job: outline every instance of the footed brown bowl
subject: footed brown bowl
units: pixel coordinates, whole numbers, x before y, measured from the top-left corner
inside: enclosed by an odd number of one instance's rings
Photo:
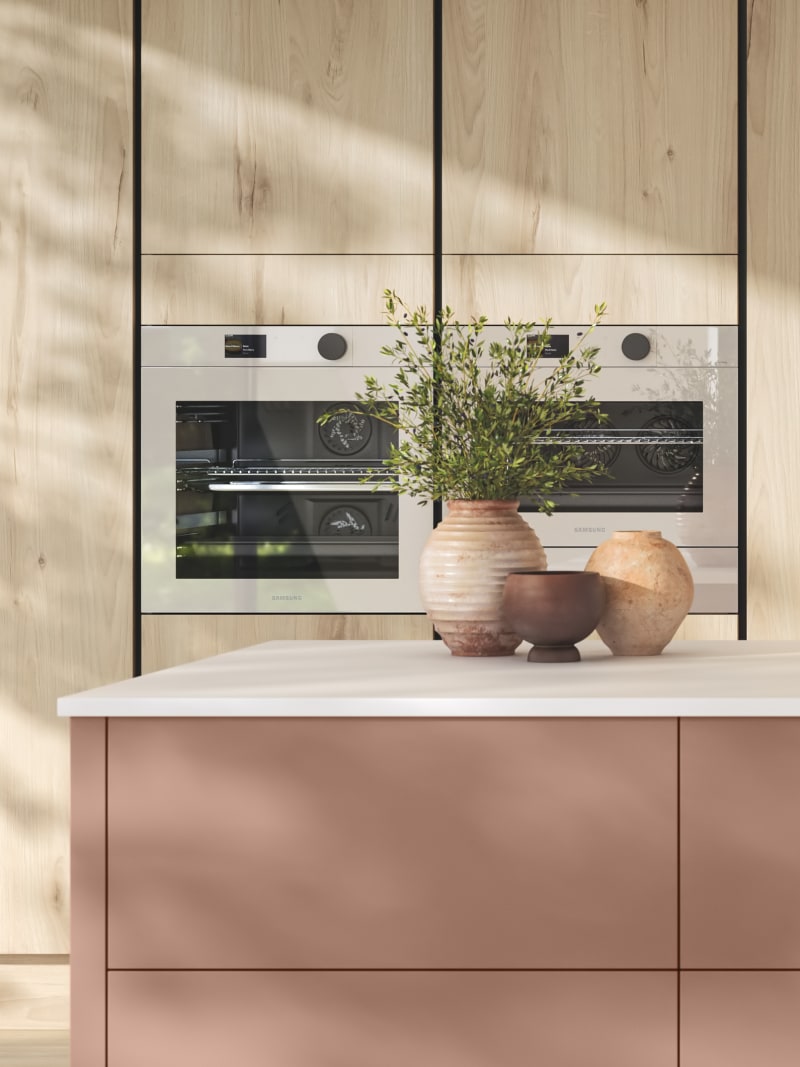
[[[513,571],[505,580],[502,603],[503,616],[508,627],[533,646],[528,655],[529,662],[570,662],[580,660],[580,654],[575,646],[595,629],[605,607],[605,589],[601,575],[592,572],[551,570],[547,571]]]

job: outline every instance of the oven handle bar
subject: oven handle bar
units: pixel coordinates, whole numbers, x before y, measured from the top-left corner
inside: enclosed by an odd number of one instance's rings
[[[329,493],[336,492],[367,492],[380,491],[382,486],[387,486],[383,491],[392,491],[386,483],[363,484],[358,482],[278,482],[274,483],[266,482],[235,482],[231,483],[210,483],[207,487],[208,491],[217,492],[233,492],[237,493],[254,492],[305,492],[312,491]]]

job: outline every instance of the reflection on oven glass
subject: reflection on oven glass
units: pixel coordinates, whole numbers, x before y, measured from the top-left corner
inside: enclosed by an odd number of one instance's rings
[[[328,422],[318,427],[321,441],[329,451],[339,455],[354,455],[361,451],[369,441],[372,433],[371,423],[369,417],[356,411],[338,411]]]
[[[353,507],[337,507],[330,510],[323,518],[320,524],[318,532],[319,536],[369,536],[372,532],[372,527],[366,515],[360,509]]]

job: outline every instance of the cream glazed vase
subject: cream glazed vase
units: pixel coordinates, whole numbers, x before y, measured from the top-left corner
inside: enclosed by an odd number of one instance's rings
[[[432,532],[421,554],[419,575],[422,603],[435,628],[454,656],[500,656],[513,654],[523,640],[503,622],[502,600],[505,581],[509,572],[518,569],[546,570],[546,555],[535,532],[518,513],[519,500],[456,501],[448,502],[446,517]]]
[[[660,531],[618,531],[594,550],[584,569],[602,574],[606,591],[606,606],[597,628],[597,633],[614,655],[625,656],[659,655],[670,641],[689,610],[693,598],[694,584],[690,570],[679,549],[671,542],[662,537]]]

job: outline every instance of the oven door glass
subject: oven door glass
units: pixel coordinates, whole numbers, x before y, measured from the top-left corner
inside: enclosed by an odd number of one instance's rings
[[[606,472],[568,486],[551,496],[560,512],[657,513],[703,512],[703,403],[699,401],[670,401],[648,402],[631,400],[601,402],[601,410],[606,416],[605,422],[567,423],[556,435],[581,449],[582,463],[597,463]],[[530,500],[522,500],[520,511],[532,511],[535,507]]]
[[[388,425],[359,413],[343,412],[322,426],[316,420],[328,408],[336,412],[347,400],[332,403],[305,401],[245,401],[227,404],[185,401],[176,402],[176,579],[390,578],[398,578],[398,502],[396,493],[380,490],[382,463],[397,435]]]
[[[144,612],[421,612],[418,587],[418,558],[432,527],[432,509],[386,489],[383,462],[398,435],[390,425],[361,413],[337,413],[339,408],[354,409],[353,395],[364,383],[361,369],[264,370],[156,368],[143,371],[142,506],[142,600]],[[323,427],[316,420],[327,409],[337,412]]]

